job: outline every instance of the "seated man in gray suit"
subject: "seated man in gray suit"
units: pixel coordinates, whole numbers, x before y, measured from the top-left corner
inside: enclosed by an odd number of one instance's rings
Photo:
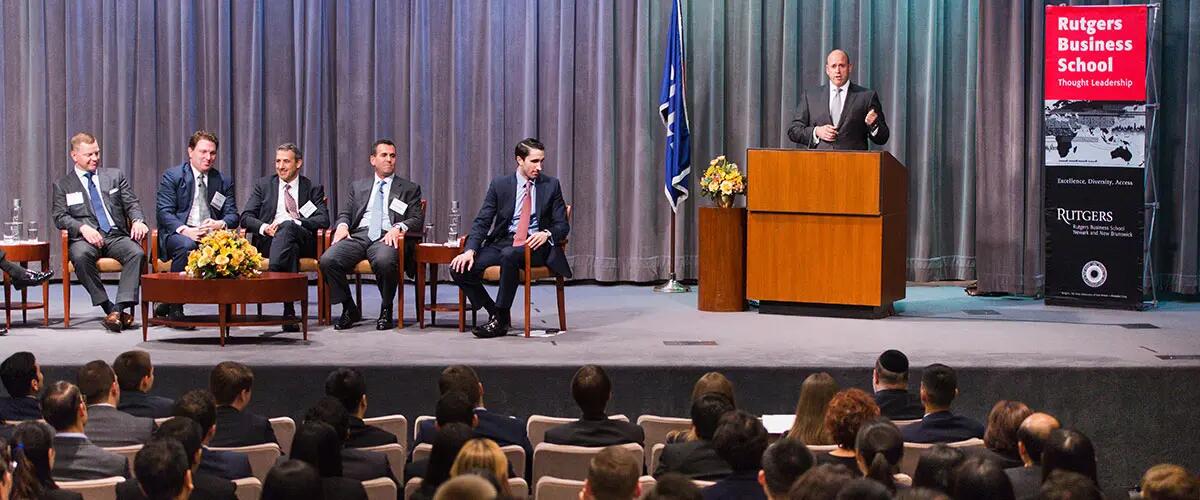
[[[127,446],[146,443],[151,437],[155,426],[154,419],[134,416],[118,410],[116,406],[122,395],[114,372],[105,361],[95,360],[84,365],[77,373],[77,384],[88,405],[88,419],[84,430],[96,446],[107,447]]]
[[[171,416],[173,401],[168,398],[148,394],[155,382],[154,370],[149,353],[141,350],[131,350],[121,354],[113,361],[113,367],[121,392],[121,397],[117,409],[135,416],[153,418],[162,418]]]
[[[43,417],[56,431],[53,443],[55,454],[52,476],[55,481],[73,481],[97,479],[116,476],[131,477],[127,458],[111,453],[92,443],[84,432],[88,419],[88,410],[78,386],[65,381],[58,381],[48,387],[41,397]]]
[[[718,455],[711,442],[722,418],[726,413],[734,411],[734,406],[725,396],[715,393],[706,393],[693,402],[691,410],[692,427],[698,440],[666,444],[657,467],[653,474],[656,478],[671,472],[682,474],[693,480],[715,481],[728,476],[731,472],[730,465]]]

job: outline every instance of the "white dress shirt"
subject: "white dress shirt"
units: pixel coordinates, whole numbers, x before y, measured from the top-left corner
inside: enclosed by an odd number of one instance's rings
[[[392,182],[394,178],[394,174],[384,178],[374,178],[370,189],[368,193],[368,203],[358,228],[370,228],[370,222],[374,216],[376,210],[384,210],[384,232],[389,227],[387,211],[390,207],[376,207],[376,199],[380,181],[384,182],[383,188],[385,205],[389,198]],[[407,232],[409,228],[403,223],[397,223],[389,226],[393,228],[400,228],[402,232]],[[347,224],[343,223],[339,227]]]
[[[300,221],[291,218],[291,216],[287,211],[285,201],[285,186],[290,186],[291,195],[297,203],[297,211],[300,207],[298,194],[299,184],[299,176],[297,175],[291,182],[284,182],[281,178],[277,185],[277,198],[276,211],[273,220],[261,226],[259,232],[265,236],[267,227],[273,223],[291,220],[296,224],[300,226]]]

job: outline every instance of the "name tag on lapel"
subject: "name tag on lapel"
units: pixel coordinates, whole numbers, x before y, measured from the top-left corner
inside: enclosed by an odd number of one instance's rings
[[[392,199],[391,203],[389,208],[393,211],[401,215],[404,215],[408,208],[408,204],[398,199]]]
[[[225,201],[226,201],[226,196],[219,192],[214,193],[214,194],[210,204],[214,209],[221,210]]]
[[[310,199],[304,206],[299,209],[299,213],[304,217],[309,217],[318,210],[317,208]]]
[[[66,193],[66,202],[68,206],[80,205],[84,203],[83,193],[79,192]]]

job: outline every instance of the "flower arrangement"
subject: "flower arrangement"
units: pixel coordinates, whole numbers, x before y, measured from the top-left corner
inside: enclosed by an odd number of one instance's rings
[[[201,239],[198,248],[189,253],[185,272],[192,277],[203,279],[214,279],[247,277],[257,275],[262,256],[254,246],[245,238],[230,230],[218,230],[208,234]]]
[[[701,194],[713,200],[721,207],[732,207],[734,195],[745,193],[747,178],[740,171],[736,164],[728,161],[723,154],[711,160],[700,182]]]

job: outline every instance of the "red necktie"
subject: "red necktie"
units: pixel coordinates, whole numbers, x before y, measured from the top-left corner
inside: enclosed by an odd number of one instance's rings
[[[532,208],[530,195],[531,189],[531,181],[527,181],[521,207],[520,217],[515,236],[514,234],[513,246],[519,247],[525,245],[528,235]]]

